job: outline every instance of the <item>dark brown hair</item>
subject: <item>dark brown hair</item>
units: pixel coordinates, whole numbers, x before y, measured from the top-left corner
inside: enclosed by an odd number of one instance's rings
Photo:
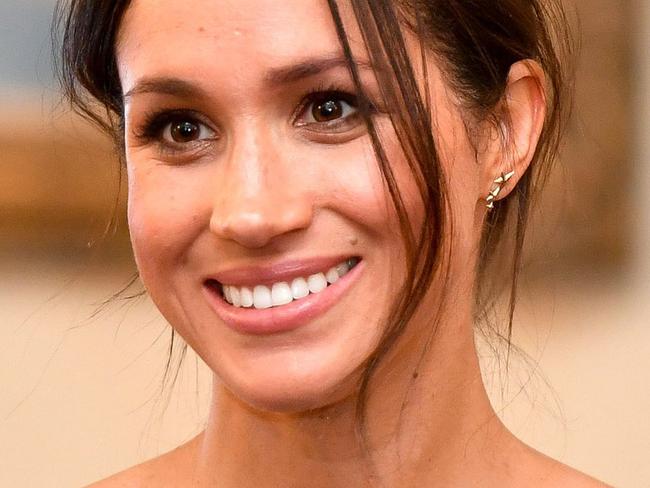
[[[364,413],[370,380],[379,363],[400,337],[436,274],[444,281],[446,274],[442,267],[446,250],[444,232],[452,226],[443,176],[436,147],[430,100],[418,90],[413,63],[406,51],[402,26],[412,30],[420,40],[424,58],[425,49],[439,58],[446,80],[467,111],[466,125],[471,131],[472,121],[508,122],[500,106],[511,65],[522,60],[535,60],[546,74],[547,115],[542,134],[529,170],[521,177],[514,192],[489,213],[482,238],[475,313],[477,320],[488,309],[494,296],[494,284],[487,280],[491,266],[502,257],[493,252],[498,248],[508,249],[510,298],[505,333],[494,327],[492,331],[506,341],[509,350],[517,285],[527,220],[534,193],[543,185],[557,151],[563,123],[567,115],[572,84],[565,62],[571,56],[571,41],[564,12],[559,0],[351,0],[354,12],[376,72],[396,132],[418,186],[425,209],[424,225],[418,233],[414,232],[368,107],[361,106],[378,162],[399,219],[407,260],[407,278],[393,305],[380,342],[368,360],[359,386],[357,407],[359,434],[364,435]],[[115,57],[116,31],[131,0],[69,0],[58,5],[54,30],[61,33],[59,75],[65,94],[77,111],[112,135],[121,149],[123,138],[123,101]],[[345,56],[358,91],[363,90],[336,0],[327,0]],[[432,339],[437,322],[433,321],[427,343]],[[506,237],[511,240],[510,245],[503,245]]]

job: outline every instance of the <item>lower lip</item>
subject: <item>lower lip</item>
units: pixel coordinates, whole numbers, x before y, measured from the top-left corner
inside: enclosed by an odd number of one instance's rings
[[[228,303],[217,289],[207,284],[203,287],[210,303],[217,314],[229,327],[240,333],[259,335],[264,335],[290,331],[306,325],[311,321],[324,313],[337,303],[340,299],[358,279],[364,267],[364,262],[362,260],[346,274],[320,292],[293,301],[285,305],[263,309],[236,307]]]

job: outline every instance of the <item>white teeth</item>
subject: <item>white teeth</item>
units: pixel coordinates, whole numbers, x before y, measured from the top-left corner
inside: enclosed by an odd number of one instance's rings
[[[359,258],[351,258],[324,272],[313,274],[306,278],[300,277],[295,278],[291,283],[285,282],[274,283],[271,287],[263,285],[257,285],[252,289],[246,286],[238,287],[230,285],[222,285],[224,299],[229,303],[237,307],[263,309],[287,304],[293,301],[307,296],[311,293],[318,293],[344,276],[359,262]]]
[[[294,299],[302,298],[306,296],[310,293],[309,288],[305,279],[300,277],[293,280],[291,285],[291,289],[292,295]]]
[[[331,284],[335,283],[339,278],[340,277],[336,267],[333,267],[326,272],[325,277],[328,283]]]
[[[241,306],[247,308],[252,307],[254,303],[253,292],[250,288],[246,287],[242,287],[240,291],[240,294]]]
[[[317,293],[321,291],[327,287],[327,281],[323,273],[317,273],[312,275],[307,278],[307,282],[309,289],[311,293]]]
[[[235,287],[231,287],[230,292],[231,300],[233,305],[237,307],[241,307],[240,290]]]
[[[223,290],[224,298],[230,303],[232,303],[231,295],[230,291],[231,287],[229,286],[223,286]]]
[[[289,303],[293,301],[293,297],[291,289],[286,281],[279,283],[275,283],[272,288],[271,295],[272,305],[275,306],[283,305]]]
[[[271,292],[267,286],[261,285],[256,285],[253,291],[253,295],[254,307],[257,309],[261,309],[270,308],[272,305]]]

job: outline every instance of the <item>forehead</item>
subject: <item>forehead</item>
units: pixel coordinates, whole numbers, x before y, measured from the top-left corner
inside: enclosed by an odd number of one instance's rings
[[[296,59],[340,52],[336,30],[326,0],[195,0],[188,2],[173,0],[134,0],[126,13],[118,32],[117,57],[121,75],[134,78],[164,69],[191,69],[198,75],[206,71],[222,68],[233,76],[248,75]],[[346,2],[341,2],[341,11],[354,51],[362,47],[352,13]]]

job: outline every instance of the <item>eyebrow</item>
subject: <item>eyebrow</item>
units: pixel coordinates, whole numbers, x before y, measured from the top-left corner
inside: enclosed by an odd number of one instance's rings
[[[339,56],[326,56],[318,58],[309,58],[295,64],[270,69],[263,77],[265,84],[271,87],[280,85],[293,83],[306,78],[318,75],[333,69],[343,67],[349,68],[347,58]],[[158,77],[144,78],[138,81],[133,88],[122,96],[125,101],[137,94],[152,93],[184,97],[208,97],[204,89],[193,83],[179,78],[162,76]],[[362,59],[354,61],[357,68],[361,70],[373,70],[372,64],[368,61]]]
[[[347,58],[340,56],[324,56],[326,57],[308,59],[293,65],[271,69],[265,76],[265,80],[268,85],[278,85],[291,83],[309,77],[317,75],[335,68],[343,67],[348,68],[349,64]],[[366,70],[372,70],[373,68],[370,62],[366,60],[356,60],[355,58],[354,62],[357,67]]]
[[[151,78],[144,78],[138,81],[133,88],[123,95],[123,99],[127,100],[135,95],[141,94],[152,93],[177,96],[182,97],[200,97],[206,94],[204,90],[196,85],[187,81],[178,78],[168,77],[153,77]]]

